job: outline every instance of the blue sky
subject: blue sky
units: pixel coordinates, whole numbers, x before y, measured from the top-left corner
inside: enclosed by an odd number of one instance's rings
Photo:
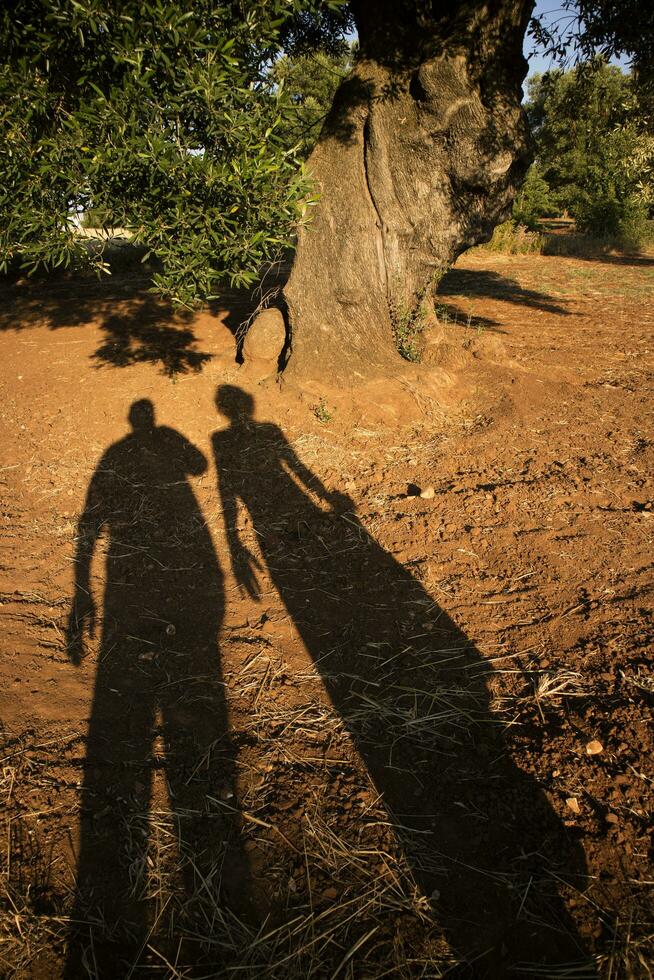
[[[564,10],[558,0],[537,0],[534,14],[543,18],[545,24],[553,24],[561,20],[560,26],[564,28],[570,17],[570,13]],[[544,72],[551,68],[556,67],[551,58],[545,56],[540,52],[534,52],[533,39],[526,37],[523,51],[529,62],[529,75]],[[613,61],[626,70],[628,66],[628,59],[623,58]]]

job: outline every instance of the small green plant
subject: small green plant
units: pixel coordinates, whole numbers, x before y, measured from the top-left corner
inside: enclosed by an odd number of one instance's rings
[[[320,423],[326,423],[332,420],[333,414],[329,409],[323,397],[319,402],[315,405],[312,408],[313,413]]]
[[[437,303],[435,306],[435,313],[440,324],[447,325],[451,323],[455,326],[458,322],[458,315],[456,312],[453,318],[451,314],[451,308],[446,305]]]
[[[424,304],[422,302],[413,311],[405,307],[394,307],[391,311],[391,316],[395,346],[402,357],[411,362],[421,362],[423,350],[422,336],[427,320]]]

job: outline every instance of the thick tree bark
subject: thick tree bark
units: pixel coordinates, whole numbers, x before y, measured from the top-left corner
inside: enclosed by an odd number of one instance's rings
[[[522,84],[527,65],[522,55],[523,37],[533,5],[532,0],[469,0],[468,4],[450,0],[352,0],[362,55],[350,76],[341,85],[319,141],[307,164],[320,196],[312,222],[300,230],[294,265],[285,292],[292,346],[287,371],[299,377],[327,377],[335,381],[350,381],[401,367],[393,337],[393,322],[407,321],[424,301],[429,303],[437,280],[462,250],[489,238],[496,223],[506,217],[529,160],[527,131],[521,108]]]

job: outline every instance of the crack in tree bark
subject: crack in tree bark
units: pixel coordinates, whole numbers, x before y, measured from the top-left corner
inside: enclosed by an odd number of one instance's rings
[[[376,246],[378,251],[380,270],[382,275],[388,308],[390,315],[391,300],[389,289],[389,279],[386,258],[386,251],[384,237],[384,223],[372,189],[368,164],[368,152],[370,133],[370,112],[367,113],[363,128],[363,169],[367,193],[376,216],[377,238]]]

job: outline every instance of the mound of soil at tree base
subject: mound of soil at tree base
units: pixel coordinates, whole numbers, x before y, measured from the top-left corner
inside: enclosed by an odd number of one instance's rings
[[[270,977],[559,976],[574,963],[577,976],[646,976],[651,962],[652,517],[652,259],[600,260],[474,255],[461,261],[440,287],[438,328],[429,339],[427,365],[353,395],[315,384],[302,391],[256,380],[234,362],[233,328],[241,307],[181,318],[144,293],[34,286],[10,291],[2,316],[2,634],[4,839],[3,970],[10,976],[230,975],[231,970]]]

